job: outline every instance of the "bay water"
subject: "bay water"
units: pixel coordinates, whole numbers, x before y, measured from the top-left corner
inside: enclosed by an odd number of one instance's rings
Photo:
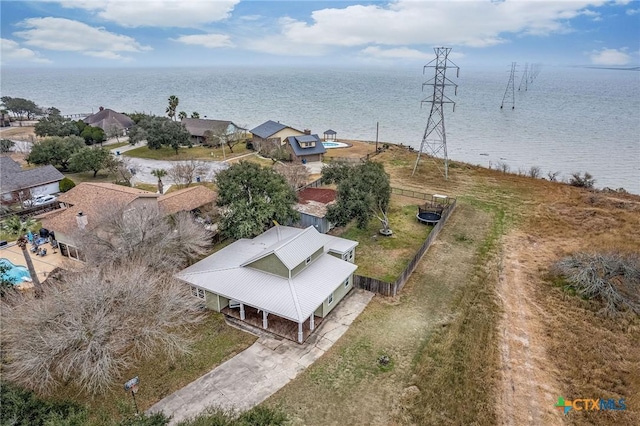
[[[96,112],[100,106],[122,112],[144,112],[164,116],[168,97],[175,94],[180,100],[178,111],[198,112],[201,118],[228,120],[250,129],[267,120],[278,121],[298,129],[309,129],[320,135],[327,129],[335,130],[339,138],[375,141],[377,121],[380,127],[379,140],[419,148],[430,110],[430,104],[420,104],[430,93],[428,85],[422,93],[422,84],[432,77],[432,68],[424,76],[421,69],[389,68],[342,69],[336,68],[250,68],[233,68],[2,69],[0,91],[2,95],[29,99],[44,107],[55,106],[65,114]],[[515,110],[510,104],[500,107],[509,76],[506,67],[480,69],[462,68],[458,79],[452,71],[446,75],[459,86],[456,97],[452,87],[445,92],[456,103],[456,109],[445,108],[448,153],[451,159],[489,167],[503,162],[513,171],[539,166],[544,174],[559,171],[561,180],[574,172],[590,172],[595,178],[597,187],[623,188],[640,195],[640,71],[575,68],[544,67],[533,82],[519,91],[520,75],[515,80]]]

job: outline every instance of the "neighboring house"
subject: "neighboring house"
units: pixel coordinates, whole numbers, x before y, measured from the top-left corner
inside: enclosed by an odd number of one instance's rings
[[[302,343],[320,321],[334,308],[353,286],[353,273],[358,267],[353,263],[357,242],[318,233],[313,227],[302,229],[284,226],[277,226],[252,239],[241,239],[187,268],[175,276],[190,285],[193,296],[203,299],[208,308],[248,322],[251,318],[267,330],[275,331],[276,324],[293,326],[294,334],[286,336]]]
[[[284,145],[287,137],[304,135],[306,133],[280,123],[269,120],[266,122],[255,128],[250,131],[253,135],[252,142],[255,146],[265,143],[270,143]]]
[[[321,162],[326,151],[324,146],[317,134],[310,135],[306,134],[296,136],[291,136],[287,137],[287,148],[290,154],[291,161],[305,164],[311,162]]]
[[[59,192],[59,182],[65,177],[56,168],[50,165],[23,170],[19,164],[8,156],[0,156],[0,188],[2,203],[9,203],[20,202],[30,199],[39,195],[45,195],[54,194]]]
[[[98,112],[83,119],[84,122],[88,125],[101,128],[107,136],[114,135],[116,131],[118,135],[123,135],[127,134],[129,128],[133,127],[135,124],[133,120],[125,114],[119,113],[110,109],[107,109],[100,107]]]
[[[246,137],[246,129],[240,127],[229,121],[205,119],[185,118],[180,121],[191,135],[192,142],[197,143],[214,146],[220,146],[224,137],[237,138],[241,138]]]
[[[217,199],[217,193],[203,186],[199,185],[182,189],[162,195],[158,199],[158,204],[161,212],[166,215],[169,215],[184,211],[190,212],[198,209],[212,207]]]
[[[97,219],[103,215],[111,206],[133,208],[149,208],[158,209],[158,194],[134,188],[108,183],[96,183],[84,182],[57,197],[62,209],[36,216],[42,222],[42,227],[54,232],[55,237],[62,255],[77,260],[84,260],[83,255],[78,248],[77,234],[79,229],[92,228],[98,224]]]
[[[300,214],[300,219],[297,225],[306,228],[312,226],[319,232],[325,234],[335,226],[331,223],[326,219],[327,210],[330,205],[335,204],[336,196],[336,191],[332,189],[322,188],[307,188],[298,192],[298,202],[294,207]]]
[[[135,188],[107,183],[97,183],[83,182],[57,198],[62,208],[58,210],[37,216],[41,221],[44,228],[53,231],[62,255],[78,260],[83,260],[83,256],[78,247],[78,243],[75,238],[79,229],[91,228],[96,226],[100,217],[113,205],[117,208],[138,209],[138,208],[159,210],[164,214],[172,214],[182,211],[191,211],[208,204],[214,203],[216,193],[207,188],[200,186],[189,188],[160,196],[155,193]]]

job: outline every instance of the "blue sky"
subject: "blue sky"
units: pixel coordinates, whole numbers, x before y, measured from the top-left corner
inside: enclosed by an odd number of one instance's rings
[[[513,61],[563,65],[636,66],[640,63],[640,2],[624,0],[591,1],[573,0],[549,1],[530,0],[352,1],[251,1],[127,0],[9,1],[1,0],[2,67],[150,67],[165,66],[188,67],[215,66],[415,66],[432,60],[434,46],[453,47],[451,59],[460,65],[501,65]]]

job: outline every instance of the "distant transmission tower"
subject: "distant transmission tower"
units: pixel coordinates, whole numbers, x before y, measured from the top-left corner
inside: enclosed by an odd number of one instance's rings
[[[520,84],[518,91],[520,91],[524,83],[525,92],[526,91],[528,90],[528,63],[525,63],[525,67],[524,71]]]
[[[448,162],[444,116],[443,105],[448,103],[453,104],[453,109],[455,112],[455,102],[444,94],[446,86],[453,86],[457,96],[457,85],[445,76],[448,68],[455,68],[457,73],[455,77],[459,77],[459,67],[447,58],[452,48],[441,47],[433,48],[437,57],[423,67],[423,75],[427,68],[435,68],[435,73],[434,77],[422,85],[422,90],[426,86],[431,86],[433,89],[432,95],[422,101],[421,105],[425,103],[430,103],[431,107],[429,116],[421,144],[412,174],[414,175],[418,166],[421,154],[426,149],[433,157],[437,157],[441,151],[444,158],[444,168],[445,180],[448,179]]]
[[[516,67],[517,63],[516,62],[512,62],[509,80],[503,97],[502,103],[500,108],[503,109],[506,100],[508,103],[508,97],[510,93],[511,99],[512,109],[516,108],[515,107],[515,88],[514,84]]]

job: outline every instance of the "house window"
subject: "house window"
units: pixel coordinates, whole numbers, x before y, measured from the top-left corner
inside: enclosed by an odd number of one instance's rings
[[[348,277],[344,282],[344,287],[347,288],[349,287],[349,281],[350,281]]]
[[[205,299],[205,294],[204,290],[194,286],[191,286],[191,292],[193,296],[201,299]]]
[[[332,293],[331,293],[327,300],[327,304],[330,305],[333,303],[334,294]]]
[[[305,262],[305,265],[309,264],[311,261],[311,257],[308,257]]]

